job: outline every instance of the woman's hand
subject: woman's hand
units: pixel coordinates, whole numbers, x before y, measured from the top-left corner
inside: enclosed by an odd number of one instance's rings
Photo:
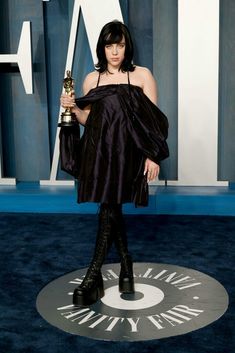
[[[67,108],[74,108],[76,106],[75,101],[75,93],[73,90],[69,93],[71,94],[62,94],[60,98],[60,102],[62,107],[66,109]]]
[[[145,162],[144,176],[147,172],[147,181],[149,182],[154,180],[158,175],[160,171],[160,166],[151,160],[147,158]]]
[[[66,109],[66,108],[70,108],[71,110],[71,112],[75,113],[76,118],[80,124],[85,125],[86,123],[87,118],[90,112],[90,106],[88,106],[82,110],[83,109],[78,108],[78,107],[75,102],[75,93],[73,89],[69,94],[62,94],[60,98],[60,102],[62,107]]]

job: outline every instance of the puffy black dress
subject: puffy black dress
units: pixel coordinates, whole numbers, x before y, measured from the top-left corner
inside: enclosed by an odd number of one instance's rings
[[[82,109],[90,104],[91,110],[86,122],[83,136],[79,140],[79,127],[73,128],[62,127],[60,133],[61,168],[71,174],[79,180],[78,187],[78,202],[88,202],[117,203],[134,202],[136,206],[146,206],[148,202],[148,187],[146,178],[143,174],[145,161],[147,157],[157,163],[169,156],[168,147],[166,141],[168,130],[168,122],[166,117],[148,98],[140,87],[129,84],[112,84],[100,86],[90,90],[86,96],[76,99],[77,106]]]

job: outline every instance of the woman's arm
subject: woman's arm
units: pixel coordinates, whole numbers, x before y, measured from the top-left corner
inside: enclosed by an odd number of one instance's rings
[[[80,124],[85,125],[87,118],[89,114],[90,110],[89,107],[87,110],[86,108],[82,110],[83,109],[78,108],[75,103],[75,93],[74,91],[70,91],[72,92],[68,95],[66,94],[62,94],[60,98],[60,102],[62,107],[66,109],[66,108],[70,108],[71,110],[71,112],[75,113],[77,119]]]
[[[146,68],[141,68],[141,73],[143,85],[143,91],[148,98],[156,105],[157,103],[157,85],[155,80],[151,72],[151,71]],[[160,167],[159,165],[148,158],[147,158],[145,162],[144,175],[147,173],[147,178],[148,182],[153,180],[158,176],[160,171]]]
[[[76,113],[75,114],[77,119],[81,125],[85,125],[86,123],[86,121],[90,112],[90,106],[87,107],[82,110],[75,105],[72,109],[72,112]]]
[[[90,112],[90,106],[85,107],[84,109],[80,109],[80,108],[76,106],[75,99],[75,92],[71,91],[70,95],[64,94],[62,94],[60,99],[61,105],[64,108],[71,108],[72,113],[75,113],[76,117],[80,124],[85,125],[87,119]],[[88,74],[85,79],[83,83],[83,94],[86,95],[92,87],[95,74],[97,77],[97,72],[93,72],[89,74]]]
[[[146,68],[142,68],[142,74],[143,86],[143,90],[146,96],[156,105],[157,103],[157,85],[156,81],[153,76],[150,70]]]

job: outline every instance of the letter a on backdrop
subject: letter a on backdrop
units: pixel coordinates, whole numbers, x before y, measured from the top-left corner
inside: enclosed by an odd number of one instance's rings
[[[66,75],[66,70],[71,70],[72,68],[74,58],[76,38],[79,21],[79,16],[82,11],[85,26],[93,60],[94,64],[96,61],[96,44],[101,29],[106,23],[115,19],[123,21],[119,0],[74,0],[74,6],[68,47],[67,58],[65,68],[65,77]],[[59,134],[60,128],[57,128],[51,172],[50,179],[40,181],[40,185],[73,185],[74,181],[56,180],[59,158]],[[59,116],[60,116],[62,109],[60,109]]]

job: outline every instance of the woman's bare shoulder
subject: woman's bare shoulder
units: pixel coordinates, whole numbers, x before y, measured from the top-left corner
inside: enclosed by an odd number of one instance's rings
[[[137,85],[144,89],[144,87],[150,83],[155,81],[153,76],[151,72],[148,68],[140,66],[135,66],[135,70],[132,72],[131,73],[131,77],[132,83]]]
[[[84,80],[83,85],[83,90],[84,94],[87,94],[92,88],[96,87],[99,75],[99,72],[97,71],[93,71],[88,74],[87,75]]]
[[[135,71],[134,69],[135,76],[133,76],[133,77],[137,83],[137,85],[141,86],[144,92],[153,103],[156,104],[157,100],[157,87],[156,82],[151,72],[148,68],[140,66],[136,66]]]
[[[137,75],[142,78],[144,79],[148,79],[148,78],[153,76],[150,70],[146,67],[140,66],[136,66],[134,71],[136,74]]]

